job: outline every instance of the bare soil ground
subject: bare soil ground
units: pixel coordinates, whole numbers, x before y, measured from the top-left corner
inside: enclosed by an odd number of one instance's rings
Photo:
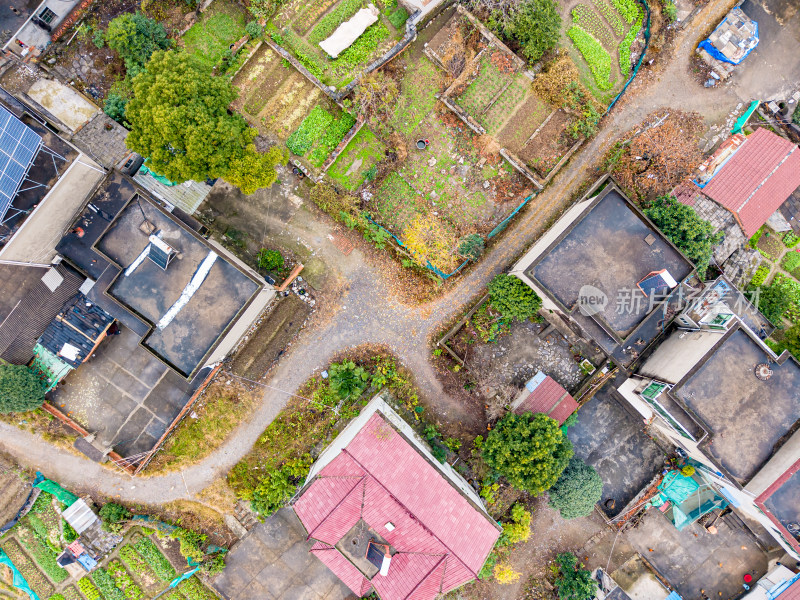
[[[292,293],[288,296],[277,300],[270,311],[262,319],[262,324],[247,341],[234,358],[232,369],[235,374],[252,379],[263,378],[285,351],[302,328],[311,312],[311,307]]]
[[[23,471],[14,461],[0,453],[0,526],[4,525],[13,518],[24,504],[30,491],[30,484],[26,479]]]
[[[520,153],[520,157],[543,178],[548,174],[576,141],[565,131],[571,119],[568,114],[560,108],[531,141],[527,143]]]

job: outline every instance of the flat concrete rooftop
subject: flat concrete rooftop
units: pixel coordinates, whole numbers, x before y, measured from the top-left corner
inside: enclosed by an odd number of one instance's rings
[[[213,251],[208,244],[146,199],[137,196],[122,211],[96,245],[97,250],[110,259],[123,270],[106,292],[154,327],[143,341],[144,345],[185,375],[193,373],[227,328],[260,289],[260,285],[222,256],[217,257],[206,278],[170,323],[161,328],[155,326],[178,300],[204,260]],[[149,235],[141,228],[147,220],[154,228],[153,233],[159,232],[162,239],[179,253],[165,270],[146,257],[128,276],[123,271],[132,265],[149,244]]]
[[[730,332],[684,380],[671,390],[704,424],[712,436],[708,450],[721,466],[743,485],[755,475],[771,456],[777,443],[790,431],[800,415],[800,366],[791,357],[783,365],[771,364],[772,376],[765,382],[755,376],[755,366],[770,361],[770,357],[760,345],[742,329],[737,327]]]
[[[800,471],[797,471],[773,493],[765,500],[764,504],[778,521],[785,527],[791,524],[800,524]]]
[[[636,284],[652,271],[666,269],[678,283],[690,274],[694,267],[613,187],[602,192],[599,200],[573,224],[539,260],[524,271],[569,312],[576,308],[581,286],[591,285],[605,293],[609,301],[605,309],[598,314],[620,338],[626,338],[645,318],[649,312],[649,303]],[[632,297],[640,299],[618,305],[617,298]],[[653,244],[644,241],[649,235]]]

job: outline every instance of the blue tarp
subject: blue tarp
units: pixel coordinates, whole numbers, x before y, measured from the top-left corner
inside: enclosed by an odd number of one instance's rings
[[[701,48],[714,58],[720,61],[736,65],[740,64],[758,45],[759,41],[759,36],[758,23],[754,21],[755,29],[754,36],[756,40],[755,46],[746,52],[744,56],[738,61],[734,61],[728,58],[711,43],[710,38],[705,39],[699,44],[699,48]],[[713,30],[716,31],[726,23],[728,16]]]
[[[5,552],[0,548],[0,564],[5,564],[12,570],[12,585],[26,593],[30,598],[32,600],[39,600],[39,598],[32,590],[25,579]]]

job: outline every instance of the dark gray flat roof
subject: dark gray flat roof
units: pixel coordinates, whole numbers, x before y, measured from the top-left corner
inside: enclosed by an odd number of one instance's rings
[[[757,341],[737,326],[710,352],[704,362],[679,383],[672,391],[708,428],[712,436],[707,451],[734,477],[743,485],[751,479],[771,456],[777,443],[790,431],[800,415],[800,366],[790,357],[782,366],[771,362],[772,376],[765,382],[755,377],[755,368],[758,364],[770,362],[770,356]]]
[[[143,341],[144,345],[186,375],[193,373],[230,324],[260,288],[259,284],[223,257],[218,256],[206,278],[173,320],[161,330],[155,325],[178,299],[212,248],[152,203],[141,197],[135,197],[117,217],[96,245],[97,250],[117,264],[123,271],[106,292],[154,326],[151,332]],[[162,239],[177,251],[178,255],[165,271],[147,258],[126,277],[124,270],[131,265],[149,244],[149,235],[141,229],[145,219],[161,232]]]
[[[691,273],[693,266],[618,191],[615,186],[609,185],[591,207],[539,260],[526,269],[526,273],[570,312],[576,307],[581,286],[588,285],[596,287],[608,296],[609,302],[600,315],[619,337],[624,339],[652,312],[646,298],[637,288],[637,283],[651,272],[666,269],[678,283]],[[627,310],[620,310],[617,301],[621,293],[631,298],[631,290],[642,299],[637,307],[633,302],[623,306]],[[652,235],[653,243],[649,245],[644,239]]]

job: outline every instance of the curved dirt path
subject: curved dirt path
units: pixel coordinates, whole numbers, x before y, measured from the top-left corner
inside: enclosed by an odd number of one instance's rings
[[[482,261],[440,298],[424,306],[406,307],[394,299],[380,272],[356,249],[347,259],[337,258],[340,279],[349,282],[328,322],[303,333],[275,370],[268,384],[279,390],[293,391],[338,352],[362,343],[386,344],[414,374],[423,395],[441,402],[447,398],[429,360],[428,336],[484,288],[490,279],[511,264],[552,222],[569,205],[603,152],[617,137],[641,121],[650,112],[663,106],[698,111],[712,122],[726,116],[739,100],[730,86],[705,91],[690,79],[686,63],[700,36],[727,11],[729,0],[711,0],[673,44],[673,59],[653,81],[653,75],[645,71],[640,81],[629,90],[630,96],[607,117],[600,131],[516,220]],[[40,437],[0,422],[0,446],[21,462],[78,489],[90,489],[131,502],[157,504],[179,499],[188,499],[226,473],[245,454],[284,405],[289,396],[275,389],[266,389],[261,405],[247,422],[241,424],[227,442],[201,462],[182,471],[159,476],[135,478],[107,469],[85,458],[51,446]],[[292,232],[314,243],[323,255],[338,253],[326,237],[332,230],[327,222],[316,222],[313,229]],[[458,405],[444,408],[442,418],[458,422]]]

